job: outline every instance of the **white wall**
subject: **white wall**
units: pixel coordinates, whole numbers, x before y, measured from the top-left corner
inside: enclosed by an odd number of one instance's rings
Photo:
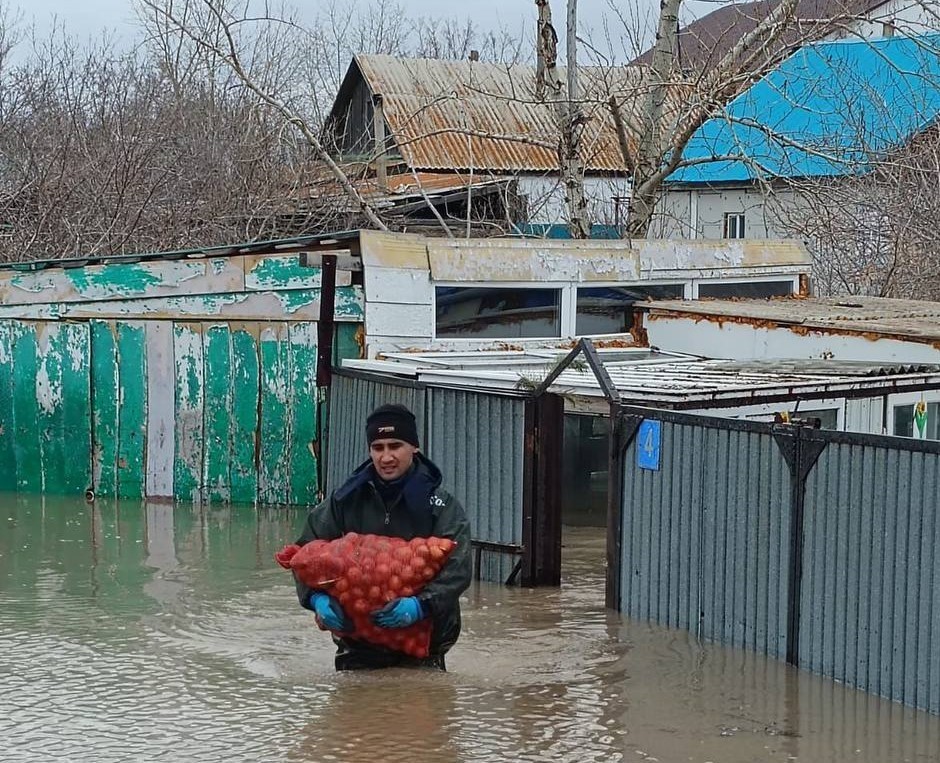
[[[931,0],[914,1],[910,0],[890,0],[867,14],[869,20],[851,22],[845,32],[831,37],[852,39],[857,37],[872,38],[895,35],[913,35],[926,33],[940,29],[940,4]]]
[[[564,186],[557,175],[533,176],[518,177],[518,192],[528,197],[529,223],[540,224],[567,224],[568,217]],[[615,218],[614,204],[611,200],[615,197],[628,197],[630,193],[630,181],[626,178],[616,178],[593,176],[585,176],[585,193],[588,200],[590,217],[593,222],[599,224],[614,224]]]
[[[659,205],[653,225],[654,236],[666,238],[688,238],[721,239],[724,234],[724,214],[745,214],[745,237],[749,239],[778,239],[788,237],[779,223],[775,209],[792,203],[793,194],[787,190],[774,190],[772,202],[768,204],[764,191],[756,188],[729,188],[720,190],[696,189],[668,191]]]

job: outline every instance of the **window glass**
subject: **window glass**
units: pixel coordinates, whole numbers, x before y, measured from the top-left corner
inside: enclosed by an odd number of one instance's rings
[[[795,418],[804,420],[811,419],[819,419],[821,429],[834,430],[838,430],[838,411],[834,407],[829,409],[799,410],[790,412],[791,419]]]
[[[524,338],[560,336],[560,290],[540,288],[436,287],[436,336],[443,337]]]
[[[723,220],[723,238],[730,239],[741,239],[745,238],[745,217],[744,213],[725,213]]]
[[[703,298],[763,298],[779,296],[790,296],[793,292],[793,281],[778,281],[756,282],[731,282],[703,283],[698,285],[698,297]]]
[[[578,288],[577,296],[576,334],[580,336],[629,332],[633,324],[633,313],[632,306],[635,302],[650,299],[674,299],[683,297],[684,287],[680,284],[624,286]]]
[[[893,434],[900,436],[915,437],[922,439],[940,440],[940,403],[926,403],[925,407],[921,409],[920,415],[915,416],[915,404],[894,406],[894,423]],[[917,429],[915,434],[915,425]]]

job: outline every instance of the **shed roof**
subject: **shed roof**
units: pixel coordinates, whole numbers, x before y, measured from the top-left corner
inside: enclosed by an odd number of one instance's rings
[[[494,171],[557,171],[559,133],[553,104],[536,98],[534,65],[507,65],[484,62],[402,58],[386,55],[358,55],[353,59],[330,116],[335,117],[345,109],[354,90],[352,83],[361,75],[373,96],[381,94],[384,118],[403,158],[410,167],[425,170],[476,169]],[[633,104],[641,93],[642,67],[583,67],[581,81],[586,117],[583,158],[587,170],[598,172],[624,172],[625,166],[607,101],[612,95],[621,103]]]
[[[940,35],[826,42],[804,47],[730,103],[725,113],[706,122],[693,136],[684,153],[684,159],[702,162],[679,169],[669,177],[669,184],[750,182],[760,178],[796,178],[857,174],[869,170],[871,163],[934,123],[940,113]]]
[[[940,389],[940,366],[858,363],[832,360],[738,361],[703,359],[639,348],[635,349],[597,349],[597,354],[623,402],[680,409],[757,405],[786,400],[868,396],[930,387]],[[341,368],[409,378],[430,385],[509,393],[523,393],[538,385],[566,354],[562,348],[520,351],[388,353],[380,360],[344,360]],[[601,384],[587,365],[568,366],[548,389],[555,393],[592,398],[604,397]]]
[[[791,326],[831,333],[848,333],[933,342],[940,341],[940,303],[936,302],[853,296],[808,298],[793,297],[764,300],[664,300],[637,304],[637,308],[653,315],[674,314],[713,319],[719,321],[751,323],[764,326],[776,325]]]

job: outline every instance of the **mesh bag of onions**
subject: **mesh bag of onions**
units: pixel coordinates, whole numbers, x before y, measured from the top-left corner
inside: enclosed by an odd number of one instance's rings
[[[428,657],[432,624],[427,619],[405,628],[382,628],[372,623],[371,614],[396,598],[416,595],[437,575],[456,545],[451,539],[437,537],[405,539],[369,534],[348,533],[333,541],[315,540],[301,547],[293,544],[284,547],[275,557],[279,565],[294,572],[299,580],[311,588],[324,591],[336,597],[354,628],[342,635],[419,658]]]

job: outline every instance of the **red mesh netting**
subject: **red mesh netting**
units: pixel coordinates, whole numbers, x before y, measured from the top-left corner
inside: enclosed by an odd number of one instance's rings
[[[420,658],[428,656],[432,624],[427,619],[406,628],[381,628],[372,622],[370,615],[394,599],[418,594],[427,582],[436,576],[456,544],[448,538],[415,538],[408,541],[399,538],[366,534],[349,533],[333,541],[315,540],[301,547],[291,543],[274,556],[280,566],[294,571],[299,579],[309,587],[327,592],[338,600],[354,628],[341,634]]]

